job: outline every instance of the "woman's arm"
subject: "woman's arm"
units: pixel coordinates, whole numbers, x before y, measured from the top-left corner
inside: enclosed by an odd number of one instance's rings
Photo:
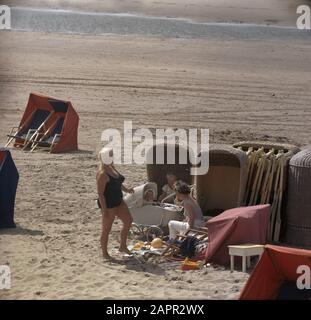
[[[134,189],[132,188],[128,188],[123,185],[121,187],[122,191],[126,192],[127,193],[134,193]]]
[[[189,229],[193,229],[194,223],[195,214],[194,213],[193,208],[190,204],[186,204],[185,203],[184,208],[188,215],[187,220],[187,221],[189,225]]]
[[[167,197],[167,193],[163,191],[162,190],[162,194],[158,197],[158,201],[160,201],[160,202],[165,198]]]
[[[104,195],[105,188],[108,181],[108,177],[103,174],[98,174],[97,179],[97,186],[98,196],[102,212],[102,214],[107,214],[107,208],[106,201]]]
[[[164,185],[162,188],[162,192],[160,196],[158,197],[158,201],[160,202],[168,196],[167,187],[167,185]]]

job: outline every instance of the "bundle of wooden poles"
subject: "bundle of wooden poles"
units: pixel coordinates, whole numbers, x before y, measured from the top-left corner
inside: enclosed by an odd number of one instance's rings
[[[284,199],[284,193],[286,189],[287,172],[287,168],[290,158],[300,150],[296,146],[285,144],[270,144],[266,142],[240,142],[233,145],[234,147],[246,152],[247,158],[248,158],[246,171],[247,178],[243,202],[243,205],[271,204],[270,221],[268,232],[268,241],[279,241],[281,228],[282,216],[282,206]]]

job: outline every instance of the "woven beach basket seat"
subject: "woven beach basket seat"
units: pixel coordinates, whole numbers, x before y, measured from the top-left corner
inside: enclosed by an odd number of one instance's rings
[[[156,182],[159,194],[161,194],[162,187],[167,184],[166,175],[167,173],[171,173],[175,175],[179,181],[180,180],[192,185],[192,178],[190,170],[191,168],[191,164],[189,156],[189,151],[183,147],[176,144],[175,149],[175,164],[168,163],[167,158],[168,144],[158,144],[150,148],[148,152],[153,161],[146,166],[147,172],[148,182]],[[156,147],[163,147],[164,153],[164,164],[156,164]],[[179,157],[180,147],[187,155],[186,163],[179,163]]]
[[[229,145],[214,144],[216,145],[210,145],[209,152],[209,169],[207,173],[203,175],[199,175],[195,176],[196,193],[198,201],[205,215],[214,216],[228,209],[240,206],[244,196],[244,192],[247,175],[246,174],[247,155],[244,152]]]
[[[298,246],[311,248],[311,145],[309,147],[296,154],[289,162],[288,175],[288,194],[287,198],[285,220],[286,218],[285,235],[285,242]]]

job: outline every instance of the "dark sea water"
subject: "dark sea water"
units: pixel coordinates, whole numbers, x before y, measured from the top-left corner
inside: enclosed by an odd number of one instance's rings
[[[154,17],[138,16],[126,14],[114,14],[53,10],[13,7],[11,10],[11,26],[13,30],[32,31],[59,33],[81,34],[104,35],[110,34],[121,35],[129,35],[156,36],[178,38],[206,38],[251,40],[266,39],[291,39],[295,38],[311,40],[311,31],[301,30],[293,28],[239,24],[198,23],[183,19],[177,19]]]

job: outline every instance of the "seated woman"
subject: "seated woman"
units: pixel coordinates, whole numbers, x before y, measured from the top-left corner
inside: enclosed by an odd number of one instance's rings
[[[197,229],[204,226],[204,222],[203,215],[200,207],[195,199],[191,195],[191,190],[190,186],[183,182],[179,181],[175,183],[174,187],[176,194],[176,198],[182,202],[184,209],[185,221],[179,221],[171,220],[168,225],[169,227],[169,237],[171,241],[176,238],[177,234],[183,234],[189,229]]]
[[[158,199],[159,201],[160,202],[168,196],[175,193],[174,189],[174,185],[176,182],[177,181],[177,177],[172,173],[167,173],[166,175],[167,183],[162,188],[162,192]],[[174,195],[166,200],[167,203],[174,203]]]

